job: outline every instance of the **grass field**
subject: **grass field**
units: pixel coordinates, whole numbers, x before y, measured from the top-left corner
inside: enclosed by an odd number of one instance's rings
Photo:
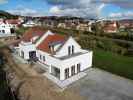
[[[93,66],[99,68],[103,69],[112,73],[125,77],[131,79],[133,79],[133,57],[127,57],[115,54],[114,53],[108,52],[101,50],[96,50],[94,51],[93,60]]]

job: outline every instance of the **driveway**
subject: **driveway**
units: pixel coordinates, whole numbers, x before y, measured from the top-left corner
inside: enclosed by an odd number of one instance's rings
[[[70,89],[68,90],[74,91],[80,94],[80,95],[85,97],[86,99],[87,100],[133,100],[133,81],[131,80],[126,79],[112,74],[99,69],[89,69],[91,70],[87,70],[86,72],[88,75],[82,79],[76,82],[67,88]]]

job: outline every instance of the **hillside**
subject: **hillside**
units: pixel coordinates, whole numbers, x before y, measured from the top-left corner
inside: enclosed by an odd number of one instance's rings
[[[19,17],[17,15],[13,15],[7,12],[0,10],[0,18],[6,18],[11,19],[14,18],[12,19]]]

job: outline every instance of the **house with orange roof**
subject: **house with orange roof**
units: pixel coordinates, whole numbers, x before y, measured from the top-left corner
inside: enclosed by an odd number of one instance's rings
[[[92,65],[92,57],[93,53],[90,49],[89,51],[87,50],[82,49],[80,45],[71,37],[66,37],[66,36],[51,32],[50,30],[44,30],[40,28],[35,27],[30,29],[23,35],[23,36],[17,48],[18,50],[18,55],[24,59],[27,60],[34,60],[40,63],[45,66],[47,73],[48,73],[56,78],[56,79],[61,80],[65,80],[78,74],[91,67]]]
[[[13,29],[14,28],[18,28],[21,24],[22,23],[21,20],[17,19],[8,19],[4,21],[6,22],[6,23],[11,25]]]
[[[7,23],[6,22],[6,21],[1,19],[0,22],[0,38],[4,38],[15,37],[15,35],[14,32],[15,34],[14,29],[11,24]]]
[[[104,25],[103,30],[105,33],[116,33],[118,30],[118,26],[116,21],[110,21],[112,22],[108,22]]]

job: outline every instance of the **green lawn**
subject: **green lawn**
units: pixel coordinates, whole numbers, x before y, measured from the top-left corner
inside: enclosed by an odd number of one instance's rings
[[[131,79],[133,79],[133,57],[127,57],[119,55],[109,52],[108,52],[101,50],[94,50],[93,61],[93,66],[99,68],[103,69],[112,73],[125,77]]]

